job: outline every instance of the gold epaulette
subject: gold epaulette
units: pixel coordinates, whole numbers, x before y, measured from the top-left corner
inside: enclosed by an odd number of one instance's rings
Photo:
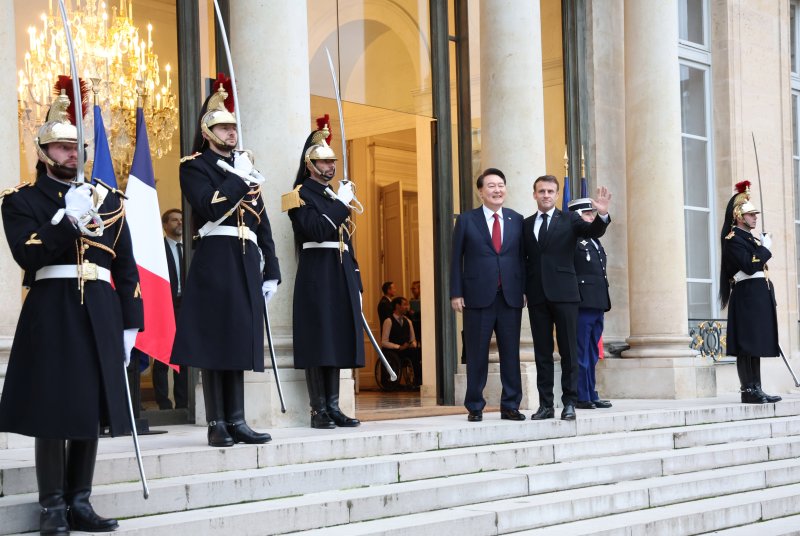
[[[735,234],[734,230],[732,229],[730,233],[725,236],[725,238],[726,240],[730,240]]]
[[[281,198],[281,209],[283,213],[294,208],[297,208],[305,205],[305,202],[301,199],[300,194],[300,190],[303,185],[299,185],[291,191],[282,195]]]
[[[17,192],[24,187],[31,186],[31,183],[26,181],[19,184],[13,187],[0,191],[0,200],[7,195],[10,195]]]
[[[203,153],[197,152],[193,154],[188,156],[183,157],[180,159],[180,163],[184,163],[184,162],[192,160],[196,158]]]

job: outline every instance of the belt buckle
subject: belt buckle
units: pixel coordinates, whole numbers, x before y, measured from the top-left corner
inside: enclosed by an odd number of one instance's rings
[[[80,273],[80,277],[82,281],[94,281],[98,279],[98,275],[97,264],[88,262],[83,262],[81,266]]]

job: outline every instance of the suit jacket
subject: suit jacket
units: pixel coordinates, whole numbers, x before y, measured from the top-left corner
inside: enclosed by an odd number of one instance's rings
[[[580,307],[596,309],[607,311],[611,308],[608,288],[609,288],[606,270],[607,258],[605,251],[599,239],[595,239],[598,247],[594,245],[590,239],[584,239],[579,241],[576,247],[574,257],[574,264],[578,282],[581,299]]]
[[[476,308],[487,307],[492,304],[497,294],[498,282],[501,282],[503,296],[510,307],[523,307],[523,276],[524,272],[522,230],[523,218],[519,213],[507,208],[502,209],[504,222],[502,246],[499,254],[495,251],[482,207],[460,214],[456,221],[453,238],[450,289],[451,298],[463,297],[466,308]]]
[[[603,235],[608,224],[598,217],[591,223],[585,222],[577,212],[563,212],[556,208],[549,222],[543,244],[539,244],[534,234],[535,214],[525,219],[523,226],[525,254],[526,278],[525,290],[529,304],[540,304],[546,302],[580,302],[581,298],[574,266],[574,255],[578,238],[598,238]]]
[[[178,281],[179,277],[175,262],[174,256],[166,236],[164,239],[164,243],[167,260],[168,270],[171,289],[173,304],[177,303],[178,297],[177,293],[178,289]]]

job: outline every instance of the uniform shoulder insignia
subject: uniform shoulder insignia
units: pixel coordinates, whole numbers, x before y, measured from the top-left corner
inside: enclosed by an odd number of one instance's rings
[[[203,153],[199,152],[195,152],[194,154],[187,156],[183,157],[180,159],[180,163],[184,163],[184,162],[192,160],[196,158]]]
[[[297,208],[305,205],[305,203],[300,196],[300,189],[302,188],[302,184],[299,185],[291,191],[286,193],[281,196],[281,211],[285,212],[294,208]]]
[[[13,187],[5,189],[0,192],[0,199],[6,196],[17,192],[24,187],[31,186],[31,183],[26,181],[19,184]]]

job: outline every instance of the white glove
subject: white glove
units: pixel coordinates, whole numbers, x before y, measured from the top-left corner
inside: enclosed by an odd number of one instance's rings
[[[769,250],[771,249],[772,241],[771,235],[768,233],[761,233],[761,242],[762,246]]]
[[[278,280],[267,280],[262,283],[262,292],[264,296],[266,304],[270,301],[277,291],[278,285]]]
[[[83,185],[70,187],[65,196],[66,209],[65,210],[66,215],[80,222],[83,218],[87,217],[89,212],[93,209],[93,199],[91,186],[88,184],[81,184]]]
[[[237,151],[234,155],[234,168],[238,171],[245,175],[249,175],[253,169],[253,163],[248,152],[246,151]]]
[[[249,178],[249,182],[254,185],[260,185],[265,182],[265,178],[254,168],[250,172]]]
[[[131,329],[125,329],[123,333],[124,362],[126,369],[130,363],[131,353],[134,347],[137,336],[138,330],[136,327]]]
[[[217,166],[224,170],[234,174],[238,176],[243,180],[249,185],[254,183],[254,178],[251,176],[249,171],[246,173],[230,165],[225,161],[220,158],[217,162]]]
[[[341,181],[339,187],[337,194],[337,198],[343,203],[348,206],[354,197],[353,187],[352,182],[348,181],[347,182]]]

